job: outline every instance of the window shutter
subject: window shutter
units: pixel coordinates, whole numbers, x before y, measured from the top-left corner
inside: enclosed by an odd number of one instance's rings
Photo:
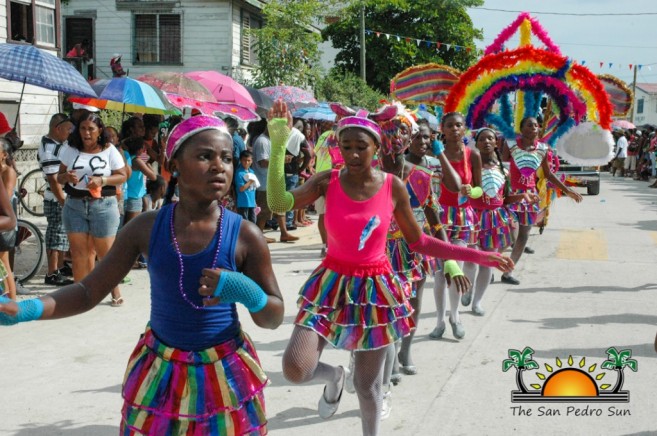
[[[242,17],[241,47],[241,63],[246,64],[251,64],[251,34],[250,36],[251,22],[250,15],[243,12]]]

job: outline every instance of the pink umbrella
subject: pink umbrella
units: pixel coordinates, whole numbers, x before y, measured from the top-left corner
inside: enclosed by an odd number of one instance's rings
[[[612,123],[612,128],[629,129],[633,129],[637,127],[634,124],[629,121],[625,120],[614,120]]]
[[[260,91],[271,98],[275,101],[280,99],[287,103],[289,108],[294,111],[305,107],[317,105],[317,101],[311,91],[292,86],[281,85],[279,86],[274,86],[261,88]]]
[[[255,110],[257,106],[244,86],[240,84],[230,77],[215,71],[196,71],[183,74],[186,76],[200,83],[212,93],[218,102],[233,103]]]
[[[257,113],[250,109],[234,103],[224,103],[206,102],[197,100],[174,94],[165,93],[166,96],[170,103],[178,108],[182,109],[185,107],[189,107],[193,109],[197,109],[203,113],[203,114],[215,116],[220,115],[229,115],[245,122],[256,121],[260,119]]]

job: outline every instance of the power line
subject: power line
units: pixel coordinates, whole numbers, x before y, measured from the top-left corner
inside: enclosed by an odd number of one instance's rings
[[[653,15],[657,15],[657,12],[625,13],[573,13],[551,12],[532,11],[529,13],[533,14],[565,16],[602,16],[600,17],[608,16],[612,17],[621,16],[638,16]],[[498,9],[482,7],[472,7],[469,9],[476,9],[497,12],[513,13],[518,14],[516,13],[528,12],[526,11],[514,10]]]

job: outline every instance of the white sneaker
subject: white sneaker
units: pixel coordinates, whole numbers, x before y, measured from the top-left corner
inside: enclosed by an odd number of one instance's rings
[[[383,394],[381,413],[381,420],[384,420],[390,417],[392,406],[391,391],[388,391]]]

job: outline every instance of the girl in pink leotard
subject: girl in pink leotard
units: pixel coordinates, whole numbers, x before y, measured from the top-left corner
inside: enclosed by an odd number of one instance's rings
[[[472,261],[508,270],[511,266],[510,259],[497,255],[454,246],[425,235],[414,219],[407,190],[401,179],[371,167],[372,159],[381,141],[380,129],[376,122],[359,114],[341,119],[336,132],[345,165],[344,169],[321,172],[312,177],[303,186],[285,193],[283,169],[285,144],[292,118],[283,101],[277,101],[270,112],[269,130],[272,144],[267,190],[269,207],[278,213],[289,209],[302,208],[324,195],[327,200],[326,222],[329,245],[327,256],[303,286],[298,300],[300,308],[292,335],[283,357],[283,371],[286,378],[293,383],[304,383],[313,379],[324,380],[326,384],[318,405],[320,417],[327,418],[336,413],[342,393],[346,372],[343,367],[335,367],[319,361],[323,349],[327,342],[338,348],[355,351],[354,383],[360,404],[363,435],[378,435],[382,397],[381,380],[387,346],[408,334],[413,327],[407,287],[401,284],[392,271],[386,255],[386,235],[390,221],[394,217],[412,250],[436,257]],[[397,113],[394,107],[374,115],[391,118]]]

